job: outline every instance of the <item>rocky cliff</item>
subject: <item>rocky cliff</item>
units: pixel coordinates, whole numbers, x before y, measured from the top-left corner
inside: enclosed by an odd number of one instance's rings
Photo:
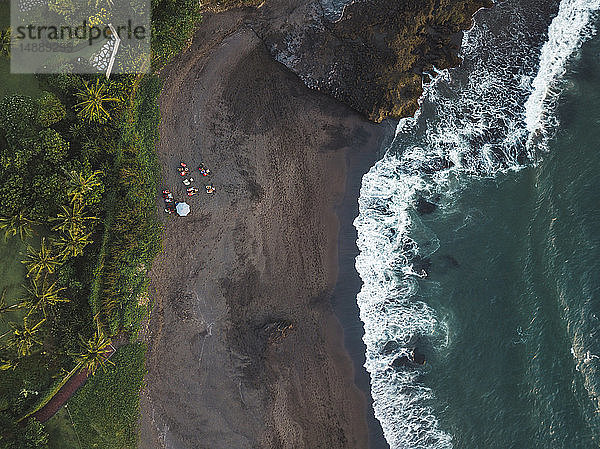
[[[458,53],[462,31],[471,27],[473,14],[480,8],[492,6],[489,0],[361,0],[347,6],[342,17],[334,23],[326,19],[321,3],[317,0],[272,0],[263,4],[251,26],[276,59],[298,75],[307,86],[325,92],[378,122],[388,117],[402,117],[412,115],[418,106],[417,101],[422,92],[422,79],[434,68],[443,69],[459,64]]]

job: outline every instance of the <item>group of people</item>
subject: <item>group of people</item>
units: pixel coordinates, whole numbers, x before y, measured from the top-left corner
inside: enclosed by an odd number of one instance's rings
[[[193,185],[194,181],[194,178],[190,176],[190,168],[183,162],[176,168],[182,177],[182,181],[186,189],[187,196],[193,196],[199,193],[199,189]],[[174,200],[173,193],[169,190],[166,189],[161,192],[165,203],[165,212],[169,214],[176,212],[177,204]],[[201,163],[197,170],[204,179],[211,175],[211,171]],[[216,190],[213,183],[203,185],[207,194],[214,194]]]
[[[177,169],[182,177],[184,177],[183,182],[184,186],[188,186],[186,190],[188,196],[192,196],[198,193],[199,189],[191,185],[194,181],[194,177],[187,177],[190,173],[187,165],[182,161]],[[202,164],[198,168],[200,175],[204,177],[208,177],[211,173],[209,169]],[[213,194],[216,190],[213,184],[206,184],[205,189],[207,194]]]

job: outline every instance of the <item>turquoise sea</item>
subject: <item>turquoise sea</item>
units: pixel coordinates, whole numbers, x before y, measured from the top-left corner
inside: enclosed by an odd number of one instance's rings
[[[463,49],[464,64],[458,69],[440,73],[424,94],[421,112],[399,124],[395,140],[384,156],[363,179],[357,228],[360,253],[356,265],[364,284],[357,298],[365,328],[366,368],[370,375],[375,414],[392,449],[437,448],[591,449],[600,447],[600,39],[597,35],[599,2],[583,0],[564,0],[560,2],[506,1],[478,14],[475,27],[466,34]]]
[[[431,274],[423,284],[423,299],[436,310],[448,329],[448,345],[432,354],[431,364],[421,381],[430,386],[437,401],[431,401],[442,428],[453,436],[454,447],[551,448],[600,448],[600,358],[600,176],[600,39],[593,39],[569,66],[558,107],[559,129],[548,145],[548,151],[537,165],[498,175],[492,179],[467,180],[463,191],[436,217],[427,218],[426,223],[439,239],[440,247],[431,258]]]

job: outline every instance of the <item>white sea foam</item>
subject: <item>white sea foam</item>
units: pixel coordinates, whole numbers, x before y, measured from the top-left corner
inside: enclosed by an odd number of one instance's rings
[[[554,129],[557,125],[555,115],[552,114],[560,91],[558,84],[566,70],[567,63],[575,51],[579,49],[584,41],[593,36],[596,30],[591,24],[600,8],[600,0],[562,0],[558,13],[549,26],[548,38],[541,51],[539,70],[532,84],[533,90],[525,105],[525,120],[527,129],[530,134],[529,145],[539,137],[545,138],[548,129]]]
[[[460,70],[439,72],[437,78],[426,88],[422,98],[423,106],[414,118],[401,120],[397,128],[395,140],[384,156],[363,178],[359,201],[359,214],[354,224],[358,231],[356,267],[364,283],[357,300],[365,330],[366,368],[370,374],[375,415],[381,423],[385,437],[392,449],[452,448],[452,436],[442,430],[431,406],[434,399],[430,388],[420,382],[418,370],[393,368],[394,360],[409,354],[417,338],[443,345],[450,337],[434,310],[418,298],[418,291],[424,275],[418,263],[438,249],[440,243],[421,221],[414,207],[416,200],[423,197],[439,203],[442,209],[459,185],[456,180],[465,175],[489,176],[499,171],[517,167],[533,158],[535,149],[530,136],[543,126],[549,126],[554,104],[548,100],[550,92],[564,72],[568,58],[591,32],[589,23],[600,0],[562,0],[558,16],[550,23],[548,43],[533,48],[542,48],[541,55],[522,43],[528,40],[529,25],[512,19],[520,15],[511,9],[510,0],[497,5],[494,12],[510,25],[503,35],[480,21],[465,35],[461,52],[465,62]],[[495,39],[505,44],[480,56],[483,48]]]

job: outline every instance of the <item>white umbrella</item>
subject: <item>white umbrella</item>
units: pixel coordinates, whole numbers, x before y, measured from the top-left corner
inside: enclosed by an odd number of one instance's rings
[[[179,202],[176,206],[176,210],[178,215],[181,216],[186,216],[188,215],[190,211],[190,207],[187,203],[183,202]]]

